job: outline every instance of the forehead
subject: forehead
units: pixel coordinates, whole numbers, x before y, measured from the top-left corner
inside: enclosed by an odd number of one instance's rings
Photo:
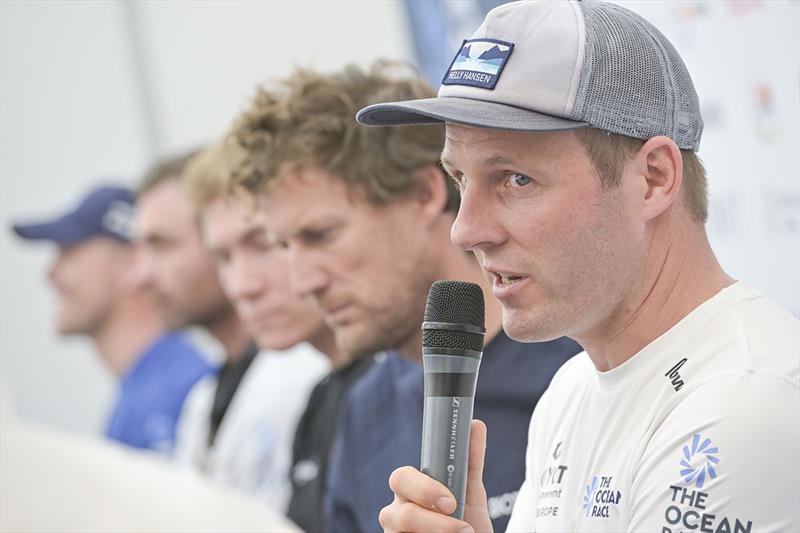
[[[254,229],[263,229],[265,225],[264,214],[251,202],[242,199],[218,197],[212,200],[205,208],[201,219],[203,232],[206,240],[233,241],[240,239]]]
[[[101,259],[105,262],[109,254],[120,252],[130,249],[130,245],[119,243],[107,237],[98,236],[79,243],[64,247],[59,247],[57,253],[61,258],[74,258],[77,260],[91,260],[95,258]]]
[[[307,168],[282,176],[260,199],[260,206],[268,225],[289,225],[295,226],[335,213],[344,215],[350,211],[368,207],[368,203],[357,191],[326,171],[315,168]]]
[[[175,178],[166,180],[141,194],[137,201],[135,220],[135,229],[138,234],[161,233],[173,233],[185,231],[191,231],[194,226],[194,218],[189,200],[183,191],[179,180]]]
[[[446,138],[442,158],[445,164],[460,164],[467,161],[477,161],[487,164],[498,163],[500,164],[532,157],[544,158],[553,157],[574,157],[577,149],[581,152],[582,148],[574,131],[542,132],[527,132],[511,131],[447,124],[446,129]]]

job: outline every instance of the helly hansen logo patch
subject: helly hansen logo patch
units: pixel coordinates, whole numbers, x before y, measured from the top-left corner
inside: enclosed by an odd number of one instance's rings
[[[684,382],[678,371],[687,361],[687,358],[683,358],[665,373],[665,377],[669,378],[676,392],[680,390],[683,386]]]
[[[514,43],[491,39],[464,40],[462,45],[442,81],[442,85],[463,85],[477,87],[491,90],[495,88],[498,80],[514,47]]]

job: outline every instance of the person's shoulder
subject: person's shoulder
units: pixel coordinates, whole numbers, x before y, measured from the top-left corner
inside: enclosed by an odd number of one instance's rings
[[[652,430],[642,441],[641,455],[632,452],[635,492],[631,495],[634,530],[647,530],[656,525],[650,517],[664,516],[665,508],[684,502],[679,496],[694,493],[704,498],[705,516],[740,516],[744,523],[752,521],[753,529],[782,531],[793,530],[786,521],[794,511],[798,497],[797,473],[786,465],[786,457],[797,457],[799,452],[797,435],[800,430],[800,396],[798,389],[786,382],[765,374],[743,372],[723,375],[687,392],[663,418],[658,417],[648,425]]]
[[[286,350],[261,350],[254,358],[245,376],[245,380],[253,384],[258,388],[266,386],[284,388],[289,388],[301,384],[309,389],[319,381],[330,369],[330,362],[324,355],[307,343],[301,343]]]
[[[221,367],[226,359],[225,348],[208,330],[198,326],[191,326],[164,334],[166,346],[180,354],[179,358],[190,359],[214,369]]]
[[[351,419],[367,421],[380,413],[385,406],[397,406],[398,397],[406,390],[408,384],[419,379],[421,383],[423,374],[422,365],[408,360],[393,352],[383,352],[375,356],[375,361],[351,387],[345,400],[343,409],[353,415]]]
[[[156,338],[145,350],[128,375],[128,379],[140,379],[157,380],[167,382],[174,386],[181,386],[193,383],[204,376],[214,373],[216,367],[210,364],[207,358],[186,338],[179,332],[167,332]]]
[[[718,297],[719,308],[685,332],[685,337],[696,337],[693,348],[667,372],[675,392],[668,390],[670,398],[665,404],[664,415],[679,427],[696,422],[698,426],[725,426],[734,431],[739,428],[768,428],[776,436],[786,425],[784,421],[773,427],[775,422],[784,418],[790,408],[800,406],[800,320],[768,299],[760,292],[741,283],[737,283],[725,289]]]
[[[186,330],[167,331],[153,341],[146,351],[146,355],[150,365],[162,367],[164,372],[197,377],[216,370],[221,366],[223,358],[212,344],[198,341],[196,336]]]
[[[759,292],[742,286],[742,291],[751,296],[738,302],[730,311],[735,315],[749,359],[749,364],[753,371],[790,380],[796,387],[800,387],[800,320],[767,298]]]
[[[376,391],[383,390],[387,387],[395,387],[398,379],[416,373],[422,374],[422,365],[406,359],[394,352],[382,352],[374,356],[374,362],[371,366],[352,387],[350,396],[370,396]]]
[[[268,406],[277,405],[274,400],[282,398],[284,407],[288,410],[290,406],[305,405],[315,387],[323,380],[330,370],[330,363],[327,358],[308,344],[303,343],[286,350],[262,350],[257,353],[244,375],[236,393],[237,397],[245,397],[254,405]]]
[[[696,349],[702,356],[703,365],[698,368],[698,379],[700,383],[742,373],[767,376],[790,384],[796,388],[800,388],[800,320],[765,297],[762,293],[743,284],[737,283],[726,289],[720,310],[708,318],[694,334],[703,340]]]
[[[354,384],[358,383],[364,374],[368,373],[374,361],[374,357],[365,357],[350,362],[342,367],[334,368],[316,383],[309,396],[307,411],[311,412],[319,409],[324,405],[337,405],[339,410],[344,409],[344,405]]]
[[[173,331],[168,331],[155,338],[143,352],[143,358],[152,361],[159,361],[172,362],[176,359],[184,359],[188,357],[192,359],[199,358],[198,350],[181,332]]]

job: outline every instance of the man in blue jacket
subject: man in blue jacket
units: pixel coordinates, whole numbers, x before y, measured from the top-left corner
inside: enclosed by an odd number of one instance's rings
[[[175,424],[188,391],[197,380],[214,369],[190,340],[181,333],[164,333],[164,323],[154,295],[138,282],[130,233],[135,201],[133,191],[117,186],[100,186],[88,193],[76,207],[63,215],[46,221],[12,226],[18,236],[28,240],[49,241],[57,245],[57,254],[48,271],[48,279],[56,297],[56,328],[60,335],[85,335],[91,338],[102,360],[120,381],[119,392],[105,433],[109,438],[134,447],[171,452],[175,435]]]

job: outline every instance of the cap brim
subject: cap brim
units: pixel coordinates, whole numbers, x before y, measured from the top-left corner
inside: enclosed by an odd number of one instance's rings
[[[502,130],[539,132],[571,130],[589,126],[584,122],[579,122],[499,103],[455,97],[439,97],[433,98],[376,104],[371,105],[358,112],[356,119],[362,124],[370,126],[411,125],[431,124],[444,122]]]
[[[21,238],[29,240],[42,240],[51,241],[61,246],[70,246],[87,240],[93,236],[93,231],[75,224],[66,223],[65,219],[60,219],[49,223],[31,224],[14,224],[12,227],[13,231]]]

